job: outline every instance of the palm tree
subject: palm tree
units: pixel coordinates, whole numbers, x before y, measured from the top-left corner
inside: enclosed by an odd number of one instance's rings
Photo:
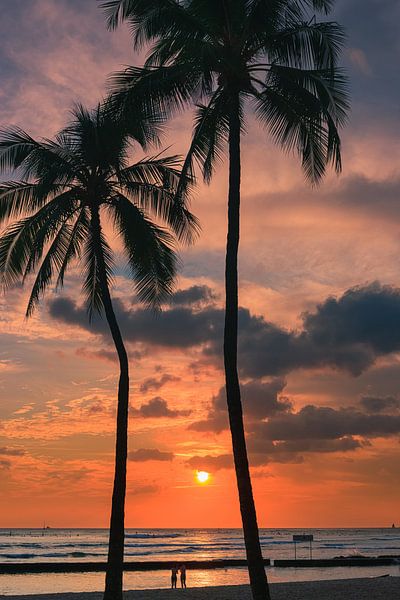
[[[136,48],[149,44],[150,50],[144,69],[132,67],[113,75],[113,106],[129,117],[140,106],[156,111],[166,118],[194,104],[196,109],[192,142],[184,164],[183,175],[192,174],[195,161],[201,166],[205,182],[210,180],[216,163],[228,144],[229,164],[228,226],[225,270],[226,300],[224,339],[224,359],[227,401],[250,581],[254,600],[264,600],[270,597],[261,550],[246,449],[237,363],[238,278],[237,267],[240,218],[241,136],[245,130],[245,112],[252,107],[261,126],[266,128],[274,141],[285,150],[299,154],[306,177],[314,184],[319,182],[330,162],[339,173],[341,166],[339,128],[344,124],[348,107],[346,81],[337,64],[344,37],[341,27],[335,22],[318,22],[309,12],[318,11],[328,15],[335,0],[99,0],[107,15],[109,28],[115,28],[123,21],[129,21]]]
[[[9,127],[0,131],[0,172],[17,171],[22,180],[0,183],[0,225],[7,224],[0,238],[0,273],[3,286],[7,288],[25,280],[32,272],[37,271],[25,315],[31,315],[42,295],[56,277],[56,287],[62,286],[67,269],[77,259],[83,267],[83,290],[90,318],[95,311],[105,314],[119,360],[120,370],[118,393],[115,468],[105,595],[106,600],[122,600],[122,591],[129,390],[129,371],[128,358],[119,326],[113,308],[110,292],[114,265],[113,254],[102,225],[103,219],[108,218],[120,239],[140,300],[154,306],[166,299],[172,289],[176,266],[175,239],[189,242],[197,226],[196,220],[185,207],[174,199],[180,175],[177,157],[153,157],[131,162],[130,151],[132,139],[143,148],[158,137],[156,123],[140,118],[138,112],[128,135],[122,124],[112,119],[108,110],[98,107],[94,112],[77,105],[72,123],[52,140],[35,140],[19,128]],[[148,217],[149,213],[167,226],[163,228]]]

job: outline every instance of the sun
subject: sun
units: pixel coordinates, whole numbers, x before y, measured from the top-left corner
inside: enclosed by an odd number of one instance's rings
[[[208,472],[204,471],[197,471],[196,474],[196,478],[198,482],[202,484],[207,482],[208,481],[210,476]]]

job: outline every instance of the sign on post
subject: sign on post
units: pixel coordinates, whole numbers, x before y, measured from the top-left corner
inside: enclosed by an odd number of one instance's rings
[[[312,549],[313,535],[311,534],[295,534],[294,536],[293,534],[293,539],[295,550],[295,561],[297,558],[297,543],[300,543],[309,542],[309,556],[311,560],[312,558]]]

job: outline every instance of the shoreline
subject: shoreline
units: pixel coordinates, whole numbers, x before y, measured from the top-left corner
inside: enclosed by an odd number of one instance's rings
[[[264,559],[264,565],[280,568],[347,567],[395,566],[400,563],[400,555],[387,555],[376,557],[341,557],[329,559],[299,559],[295,560],[285,559]],[[106,562],[76,562],[62,562],[4,563],[0,564],[0,574],[66,573],[89,572],[104,572],[106,568]],[[248,562],[244,559],[215,559],[202,561],[190,560],[184,561],[189,570],[204,570],[246,567]],[[132,561],[124,563],[124,571],[145,571],[170,570],[177,561]]]
[[[400,597],[400,577],[377,577],[379,578],[340,580],[330,580],[307,582],[276,583],[270,584],[271,600],[303,600],[307,598],[318,598],[318,600],[342,600],[344,597],[349,600],[396,600]],[[250,585],[223,586],[181,589],[173,590],[169,589],[131,590],[124,592],[124,600],[163,600],[181,598],[183,593],[187,600],[251,600]],[[62,593],[18,596],[1,596],[11,600],[102,600],[102,592],[86,592],[84,593]]]

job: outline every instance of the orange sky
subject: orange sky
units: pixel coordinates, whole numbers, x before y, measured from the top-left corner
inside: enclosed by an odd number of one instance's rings
[[[388,97],[384,55],[373,46],[365,25],[357,23],[357,8],[338,1],[338,16],[349,29],[350,39],[345,61],[353,80],[353,115],[344,136],[344,173],[339,179],[330,174],[319,190],[312,190],[305,184],[296,158],[283,156],[249,118],[247,135],[243,142],[243,200],[240,269],[240,305],[245,308],[241,361],[250,456],[260,526],[274,527],[385,526],[399,520],[400,342],[400,274],[398,222],[399,163],[398,112],[392,110],[395,95]],[[130,527],[211,527],[240,525],[229,437],[224,425],[219,328],[221,320],[226,201],[226,165],[221,165],[210,187],[198,186],[192,207],[204,229],[197,245],[182,252],[183,266],[177,288],[189,292],[166,309],[155,326],[134,301],[131,283],[119,271],[114,291],[131,359],[131,407],[126,525]],[[15,289],[0,298],[0,527],[41,527],[44,520],[52,526],[108,526],[112,480],[117,366],[109,340],[101,324],[90,325],[82,316],[78,268],[71,272],[62,294],[50,293],[29,323],[24,320],[27,290]],[[96,2],[33,0],[29,3],[0,0],[2,38],[0,123],[16,123],[34,135],[50,136],[65,123],[73,100],[94,104],[105,92],[105,79],[111,71],[134,61],[127,30],[108,33]],[[171,153],[184,152],[190,133],[191,117],[188,113],[170,124],[165,144],[173,144]],[[389,34],[396,8],[390,1],[376,27],[376,35],[387,40],[393,58],[400,50]],[[195,469],[210,470],[210,483],[200,486],[195,480]],[[268,362],[269,350],[282,353],[277,365]],[[358,330],[352,326],[372,306]],[[282,349],[273,334],[286,341]],[[331,295],[338,299],[333,305],[326,302]],[[329,339],[316,336],[329,330]],[[344,295],[357,285],[359,291]]]

